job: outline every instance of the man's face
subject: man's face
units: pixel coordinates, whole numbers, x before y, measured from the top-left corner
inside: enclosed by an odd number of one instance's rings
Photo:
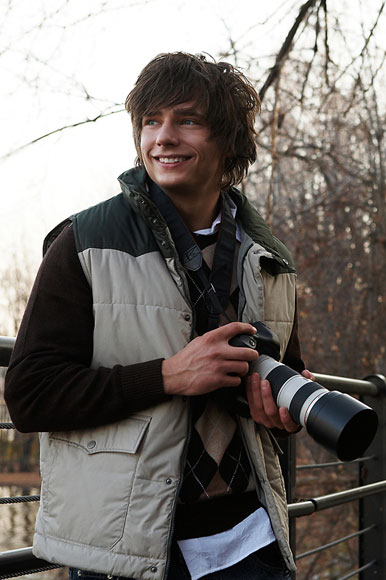
[[[224,164],[224,157],[217,142],[211,135],[211,130],[199,106],[193,101],[188,101],[169,108],[163,108],[148,115],[143,118],[140,145],[143,163],[151,179],[159,185],[166,193],[172,197],[176,195],[193,196],[217,196],[220,190]]]

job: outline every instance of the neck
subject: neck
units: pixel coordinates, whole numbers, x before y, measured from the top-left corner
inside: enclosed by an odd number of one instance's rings
[[[213,221],[216,217],[218,212],[218,202],[220,193],[219,193],[211,199],[197,199],[185,198],[168,193],[168,195],[188,228],[192,231],[196,231],[201,229],[208,228],[212,225]]]

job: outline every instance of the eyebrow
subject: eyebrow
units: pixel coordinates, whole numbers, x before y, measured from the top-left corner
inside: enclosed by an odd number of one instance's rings
[[[202,113],[198,112],[195,108],[189,107],[176,107],[174,108],[173,109],[174,113],[181,116],[187,115],[197,117],[195,118],[205,119],[205,115]],[[155,116],[159,114],[160,114],[160,110],[156,110],[158,111],[151,111],[143,115],[144,118],[149,117]]]
[[[175,114],[184,115],[194,116],[200,118],[204,118],[205,116],[194,108],[188,107],[178,107],[174,109]]]

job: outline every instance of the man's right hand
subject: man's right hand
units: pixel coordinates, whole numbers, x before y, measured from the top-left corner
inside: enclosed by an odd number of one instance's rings
[[[162,364],[162,373],[165,394],[191,396],[204,394],[222,387],[236,387],[240,385],[241,379],[249,372],[249,363],[257,359],[259,354],[253,349],[230,346],[228,341],[238,334],[256,334],[256,329],[250,324],[238,322],[232,322],[196,338],[176,354],[169,358],[164,360]]]

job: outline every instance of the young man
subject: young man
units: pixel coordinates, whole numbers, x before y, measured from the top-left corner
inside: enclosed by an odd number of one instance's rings
[[[295,300],[295,272],[290,254],[234,185],[240,182],[255,159],[254,123],[259,107],[258,95],[246,78],[230,65],[183,53],[159,55],[144,68],[125,104],[131,115],[138,158],[137,167],[119,176],[122,193],[61,223],[45,241],[48,248],[26,310],[7,375],[5,395],[15,425],[21,431],[41,431],[42,492],[33,549],[40,558],[70,566],[70,577],[172,580],[203,578],[210,580],[260,579],[283,580],[295,566],[288,543],[286,501],[273,431],[292,433],[298,428],[285,409],[276,409],[267,380],[261,382],[257,373],[248,374],[250,364],[258,358],[256,350],[231,346],[228,341],[240,333],[254,334],[253,321],[264,320],[279,336],[282,360],[297,370],[303,371],[297,335]],[[235,398],[243,378],[250,410],[239,413]]]

